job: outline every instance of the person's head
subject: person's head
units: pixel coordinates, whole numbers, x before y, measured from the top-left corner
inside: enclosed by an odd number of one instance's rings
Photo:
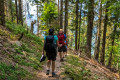
[[[60,29],[59,32],[63,33],[63,29]]]
[[[54,29],[52,28],[50,29],[49,30],[49,35],[53,35],[54,31]]]

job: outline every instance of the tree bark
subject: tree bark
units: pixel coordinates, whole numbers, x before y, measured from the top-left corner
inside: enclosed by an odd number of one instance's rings
[[[102,13],[102,4],[101,0],[100,0],[100,4],[99,15],[99,19],[98,32],[98,37],[97,44],[95,52],[95,58],[98,62],[99,54],[100,43],[101,33],[101,25]]]
[[[36,22],[36,20],[35,20],[31,22],[31,29],[30,31],[33,35],[34,25]]]
[[[94,16],[94,0],[89,0],[88,7],[88,20],[87,33],[87,43],[86,50],[86,54],[88,58],[91,58],[91,49],[92,35],[93,24]]]
[[[5,26],[5,13],[4,8],[5,10],[4,6],[5,2],[4,0],[0,0],[0,24],[4,26]]]
[[[58,1],[58,27],[60,27],[60,22],[59,24],[60,20],[60,15],[59,4],[59,0]]]
[[[12,0],[10,0],[10,6],[11,16],[11,20],[13,23],[13,16],[12,5]]]
[[[60,28],[63,28],[63,0],[61,0],[60,13]]]
[[[18,7],[17,2],[18,4],[17,0],[15,0],[16,10],[16,17],[17,23],[18,25],[18,21],[19,17],[17,16],[19,16],[18,11]]]
[[[78,49],[80,49],[80,34],[81,22],[81,14],[82,6],[82,2],[80,8],[80,12],[79,25],[79,34],[78,45]]]
[[[37,4],[37,35],[39,35],[39,23],[38,12],[38,2]]]
[[[107,16],[108,9],[109,5],[108,7],[109,1],[107,1],[106,6],[105,14],[104,27],[103,35],[103,39],[102,42],[103,40],[102,45],[102,50],[101,57],[100,61],[102,65],[105,65],[104,60],[105,62],[105,50],[106,38],[107,27],[108,21],[108,14]]]
[[[78,50],[77,45],[78,41],[77,43],[78,30],[78,6],[79,0],[76,0],[76,24],[75,22],[76,26],[75,31],[76,29],[75,34],[75,50],[77,51]]]
[[[68,21],[68,0],[65,0],[65,20],[64,31],[65,35],[67,33]]]
[[[19,0],[19,22],[22,26],[23,25],[23,21],[22,10],[22,2],[23,1]]]

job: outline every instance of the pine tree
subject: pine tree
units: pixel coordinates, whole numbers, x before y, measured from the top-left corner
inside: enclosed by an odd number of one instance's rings
[[[88,7],[88,20],[87,33],[87,40],[86,53],[89,59],[90,57],[91,59],[91,49],[92,35],[93,24],[94,16],[94,0],[89,0]]]

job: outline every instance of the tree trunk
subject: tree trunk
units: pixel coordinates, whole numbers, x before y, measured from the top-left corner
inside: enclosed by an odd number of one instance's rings
[[[39,35],[39,23],[38,12],[38,2],[37,4],[37,35]]]
[[[78,30],[78,6],[79,0],[76,0],[76,26],[75,31],[76,29],[75,34],[75,50],[77,51],[78,50],[77,46],[77,42]]]
[[[12,5],[12,0],[10,0],[10,6],[11,16],[11,20],[13,23],[13,16]]]
[[[65,0],[65,20],[64,33],[66,34],[67,33],[68,21],[68,0]]]
[[[101,24],[102,12],[102,2],[100,0],[100,6],[99,15],[99,19],[98,32],[98,37],[97,44],[95,52],[95,58],[98,62],[99,54],[100,43],[101,33]]]
[[[109,0],[108,2],[107,0],[106,6],[105,15],[104,28],[103,34],[103,38],[102,42],[103,40],[102,45],[102,50],[101,57],[100,61],[102,65],[104,65],[105,55],[105,50],[106,38],[107,27],[108,21],[108,15],[107,14],[109,5],[108,7]]]
[[[58,27],[60,27],[60,22],[59,24],[60,20],[60,16],[59,5],[59,0],[58,1]]]
[[[5,8],[4,12],[5,10],[5,15],[7,20],[10,20],[11,17],[10,14],[9,1],[11,0],[4,0],[4,10]]]
[[[22,10],[22,2],[23,1],[19,0],[19,22],[22,26],[23,25],[23,21]]]
[[[79,34],[78,45],[78,49],[80,49],[80,34],[81,22],[81,14],[82,4],[81,2],[80,13],[79,24]]]
[[[15,0],[16,10],[16,17],[17,23],[18,25],[18,21],[19,17],[17,16],[19,16],[18,13],[18,7],[17,2],[18,4],[17,0]]]
[[[4,6],[5,2],[4,0],[0,0],[0,24],[4,26],[5,26],[5,15],[4,8],[5,10]]]
[[[89,0],[88,7],[88,20],[87,33],[87,40],[86,53],[88,58],[91,58],[91,49],[92,35],[93,24],[94,16],[94,0]]]
[[[35,20],[31,22],[31,29],[30,31],[33,35],[34,25],[36,22],[36,20]]]
[[[63,0],[61,0],[60,13],[60,28],[63,28]]]

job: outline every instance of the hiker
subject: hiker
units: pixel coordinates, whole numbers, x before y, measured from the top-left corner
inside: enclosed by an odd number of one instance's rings
[[[64,53],[62,53],[64,48],[64,36],[63,29],[60,29],[60,30],[57,36],[58,36],[58,41],[59,45],[58,50],[60,57],[60,61],[62,62],[64,57]]]
[[[47,68],[46,75],[49,75],[51,63],[52,61],[52,77],[53,77],[57,76],[55,72],[55,62],[57,54],[57,53],[56,49],[59,44],[58,43],[58,38],[55,34],[54,36],[54,29],[50,28],[52,29],[49,29],[49,35],[44,38],[44,46],[43,55],[45,55],[44,52],[45,49],[46,53],[47,58],[48,58],[47,64]]]
[[[64,38],[64,44],[63,49],[64,57],[67,56],[67,47],[68,43],[67,45],[67,39],[66,38],[68,37]]]

